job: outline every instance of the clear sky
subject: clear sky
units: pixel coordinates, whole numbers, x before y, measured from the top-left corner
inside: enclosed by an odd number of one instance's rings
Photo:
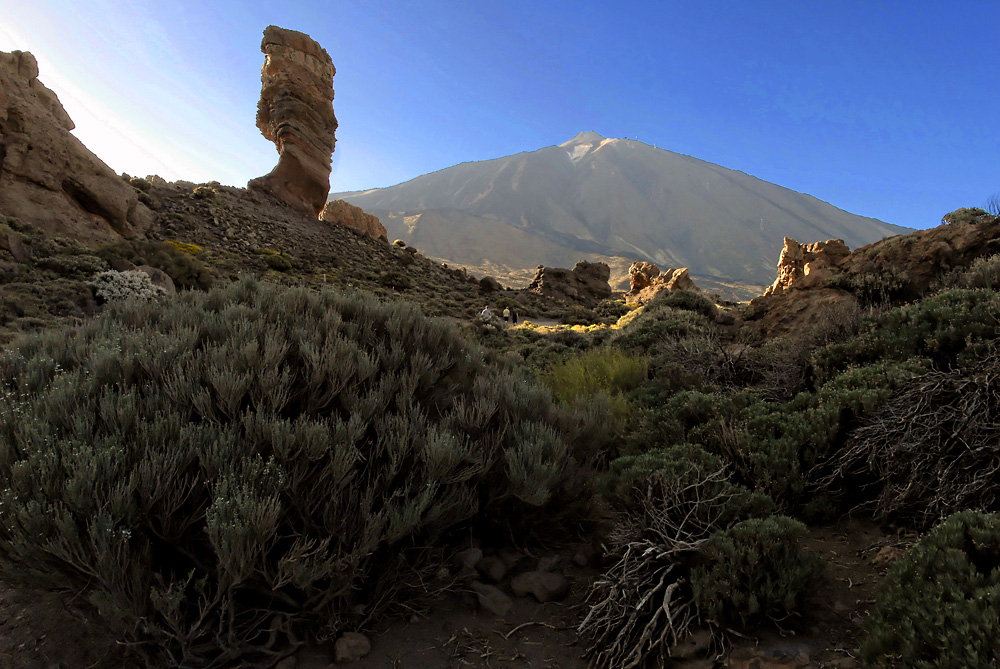
[[[475,0],[370,1],[90,0],[0,0],[0,51],[29,50],[39,59],[41,81],[57,92],[77,126],[74,134],[118,172],[239,185],[272,169],[277,153],[255,127],[263,28],[272,24],[308,33],[329,51],[337,68],[335,109],[340,125],[331,181],[333,191],[389,186],[464,161],[484,160],[559,143],[587,129],[609,137],[628,137],[725,166],[819,198],[851,212],[910,227],[930,227],[956,207],[982,205],[1000,186],[1000,0],[719,0],[479,2]]]

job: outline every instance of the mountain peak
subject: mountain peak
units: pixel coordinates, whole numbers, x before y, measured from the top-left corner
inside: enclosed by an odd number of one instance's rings
[[[594,131],[585,131],[579,133],[567,142],[560,144],[561,147],[567,147],[580,144],[588,144],[599,143],[606,138]]]

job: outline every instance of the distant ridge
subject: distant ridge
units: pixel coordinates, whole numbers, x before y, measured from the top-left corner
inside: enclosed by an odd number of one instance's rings
[[[874,219],[851,214],[818,199],[761,180],[744,173],[628,139],[610,139],[588,130],[561,144],[491,160],[456,165],[392,187],[330,195],[331,199],[343,199],[382,219],[390,239],[401,238],[434,257],[501,275],[539,266],[572,266],[579,258],[608,259],[619,278],[632,260],[647,260],[664,267],[688,267],[696,279],[765,285],[772,281],[784,236],[807,242],[840,237],[852,248],[909,230]]]

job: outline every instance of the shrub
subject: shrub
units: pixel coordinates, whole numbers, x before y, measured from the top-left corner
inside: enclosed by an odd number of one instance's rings
[[[595,311],[581,305],[574,305],[567,308],[562,314],[561,319],[564,324],[571,325],[591,325],[599,320],[598,315]]]
[[[702,315],[710,320],[714,320],[718,311],[714,302],[698,292],[687,290],[680,290],[676,291],[663,291],[646,305],[647,310],[652,311],[667,308],[691,311]]]
[[[863,365],[884,360],[902,361],[917,357],[930,359],[937,368],[947,369],[964,359],[980,357],[1000,335],[1000,295],[990,290],[976,290],[956,289],[945,292],[893,310],[864,333],[846,341],[830,345],[816,352],[813,357],[811,371],[818,386],[852,365]]]
[[[698,550],[703,562],[692,569],[691,578],[695,601],[702,619],[722,628],[735,624],[745,628],[768,619],[778,621],[797,611],[805,592],[820,567],[819,559],[802,551],[800,542],[807,532],[802,523],[784,516],[771,516],[766,518],[745,520],[726,530],[714,533]]]
[[[703,315],[688,311],[668,308],[650,310],[648,305],[636,316],[629,318],[630,314],[623,316],[619,323],[620,328],[611,340],[613,345],[623,350],[654,354],[656,346],[663,342],[688,336],[710,333],[712,325]]]
[[[611,477],[621,482],[651,465],[653,471],[661,467],[662,475],[656,475],[655,487],[641,501],[641,511],[626,503],[626,521],[610,535],[610,555],[615,561],[609,570],[594,582],[588,599],[592,607],[578,629],[593,639],[588,649],[592,666],[609,669],[628,666],[665,666],[671,647],[683,640],[699,616],[691,588],[692,566],[714,531],[727,527],[744,514],[752,515],[770,510],[769,499],[728,483],[719,466],[719,461],[694,445],[685,445],[659,454],[636,458],[622,464]]]
[[[625,393],[636,387],[646,379],[647,363],[643,358],[628,355],[618,350],[609,348],[600,348],[588,350],[553,365],[544,376],[544,380],[559,400],[565,404],[571,404],[579,398],[590,399],[601,392],[611,398],[615,415],[623,419],[628,410]]]
[[[291,260],[283,254],[277,253],[272,254],[268,254],[264,256],[265,264],[272,270],[279,272],[286,272],[292,269],[293,266]]]
[[[678,520],[689,516],[692,523],[704,528],[727,527],[738,520],[751,516],[766,515],[773,512],[773,502],[765,495],[731,483],[724,474],[725,468],[722,460],[695,444],[679,444],[668,448],[653,450],[639,455],[619,457],[612,462],[608,472],[601,477],[600,485],[605,497],[615,509],[639,514],[646,506],[663,506],[665,512],[673,514]]]
[[[974,207],[972,208],[960,208],[943,216],[942,223],[954,225],[969,224],[974,224],[988,220],[991,216],[987,211],[981,208]]]
[[[177,241],[158,242],[144,241],[124,241],[114,244],[103,245],[96,251],[97,255],[109,262],[119,259],[126,260],[135,265],[146,265],[158,268],[167,273],[179,290],[210,289],[214,283],[214,278],[209,268],[198,256],[204,252],[199,245]]]
[[[861,647],[862,657],[868,667],[908,667],[916,669],[929,669],[935,667],[992,667],[1000,665],[1000,622],[997,615],[1000,603],[1000,515],[965,511],[953,515],[932,530],[893,565],[880,587],[875,607],[865,626],[865,636]]]
[[[590,468],[606,438],[606,416],[597,408],[572,412],[553,405],[547,390],[513,368],[486,363],[482,350],[468,346],[447,322],[425,319],[412,304],[379,303],[369,296],[277,288],[246,279],[220,291],[182,293],[171,301],[119,305],[73,332],[34,337],[0,354],[0,568],[4,578],[27,588],[69,588],[94,605],[119,642],[150,666],[214,666],[235,662],[270,665],[306,635],[325,639],[417,596],[442,562],[439,548],[447,537],[477,528],[517,542],[568,531],[588,521],[592,496]]]
[[[982,288],[994,291],[1000,291],[1000,254],[979,258],[962,274],[961,279],[962,287],[973,289]]]
[[[992,356],[981,361],[972,369],[961,369],[944,372],[932,370],[911,379],[882,407],[852,433],[844,448],[833,456],[833,473],[823,483],[831,491],[850,490],[851,503],[860,505],[874,499],[877,517],[910,520],[924,526],[951,513],[970,508],[1000,510],[1000,398],[996,391],[1000,381],[1000,358]]]
[[[108,270],[95,275],[91,283],[98,298],[106,302],[111,302],[132,299],[148,300],[166,294],[165,289],[152,283],[150,276],[144,272],[137,270],[128,270],[124,271]]]
[[[597,315],[603,319],[611,319],[615,322],[621,317],[633,310],[621,300],[602,300],[594,309]]]
[[[35,262],[35,266],[52,272],[59,277],[68,279],[85,280],[97,273],[108,269],[108,264],[99,257],[82,255],[57,255],[39,258]]]
[[[384,286],[397,290],[404,290],[412,287],[412,282],[409,277],[399,272],[391,271],[385,271],[380,274],[379,279],[379,283]]]
[[[147,193],[151,190],[152,186],[151,182],[147,179],[142,177],[129,177],[127,180],[135,189],[143,193]]]
[[[195,187],[192,192],[192,197],[196,199],[213,199],[218,195],[218,191],[216,188],[206,185]]]

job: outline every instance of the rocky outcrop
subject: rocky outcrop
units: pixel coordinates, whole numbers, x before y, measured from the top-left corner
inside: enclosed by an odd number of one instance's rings
[[[279,154],[279,162],[270,173],[249,182],[248,188],[269,193],[306,214],[317,218],[322,211],[329,193],[329,179],[338,123],[332,105],[334,95],[333,82],[335,68],[328,53],[306,34],[269,25],[264,32],[261,49],[266,56],[261,73],[262,87],[257,116],[257,125],[264,137],[274,142]]]
[[[662,292],[681,290],[699,291],[690,276],[687,268],[669,269],[661,272],[656,265],[645,261],[637,261],[631,265],[629,270],[630,290],[625,294],[626,301],[644,304],[650,301]]]
[[[327,203],[318,217],[322,220],[348,226],[363,233],[387,242],[387,232],[385,228],[377,217],[366,213],[359,207],[350,204],[342,200],[335,200]]]
[[[566,302],[592,306],[611,296],[612,291],[608,281],[610,277],[610,267],[604,263],[592,263],[581,259],[572,270],[563,268],[553,268],[538,266],[536,274],[529,287],[530,291]]]
[[[33,55],[25,52],[0,53],[0,215],[12,216],[49,234],[66,236],[84,243],[93,243],[137,236],[152,222],[153,215],[138,199],[138,192],[120,177],[70,133],[75,126],[54,93],[38,80],[38,65]]]
[[[809,336],[826,328],[842,326],[856,319],[860,307],[903,303],[919,299],[928,294],[951,273],[969,267],[978,259],[1000,253],[1000,216],[986,216],[967,222],[941,225],[935,228],[889,238],[849,252],[839,239],[804,246],[786,237],[776,281],[766,293],[751,302],[746,318],[758,330],[770,337],[798,337]]]
[[[788,237],[784,237],[784,245],[778,263],[778,273],[775,282],[765,291],[764,295],[780,294],[795,285],[817,285],[826,280],[836,272],[838,268],[851,253],[843,240],[835,239],[803,245]]]

